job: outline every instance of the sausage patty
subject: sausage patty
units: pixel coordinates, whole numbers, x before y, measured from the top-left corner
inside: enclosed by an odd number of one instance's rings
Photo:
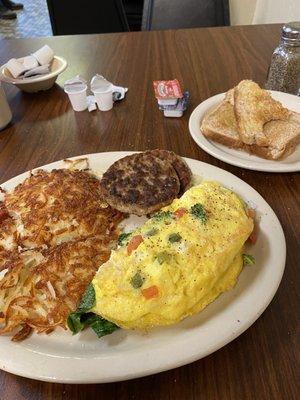
[[[182,157],[176,154],[172,151],[157,149],[151,150],[144,152],[147,154],[151,154],[163,160],[168,161],[172,165],[176,172],[178,176],[180,183],[180,190],[179,195],[181,196],[191,185],[192,173],[189,167]]]
[[[101,181],[101,185],[103,197],[108,204],[120,211],[127,213],[135,214],[140,216],[152,213],[158,210],[162,207],[171,203],[174,198],[176,198],[180,190],[180,184],[178,176],[172,165],[166,160],[161,159],[148,152],[136,153],[125,157],[113,163],[104,174]]]

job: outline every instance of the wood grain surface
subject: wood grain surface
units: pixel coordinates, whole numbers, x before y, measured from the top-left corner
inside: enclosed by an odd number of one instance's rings
[[[123,150],[144,150],[158,147],[172,150],[179,154],[213,164],[233,173],[254,187],[269,203],[281,221],[287,239],[287,261],[285,273],[277,294],[263,315],[241,336],[217,352],[193,364],[148,377],[125,382],[96,385],[67,385],[43,383],[0,372],[0,399],[5,400],[27,400],[62,399],[67,400],[102,399],[209,400],[288,400],[299,399],[299,342],[296,335],[299,331],[299,215],[299,173],[276,174],[248,171],[219,161],[198,148],[188,134],[188,120],[193,108],[208,97],[227,90],[244,78],[251,78],[261,84],[265,81],[271,54],[280,37],[280,27],[276,25],[262,26],[215,28],[170,31],[9,40],[0,41],[0,62],[4,64],[9,58],[26,55],[47,43],[59,54],[68,60],[69,66],[51,90],[36,94],[26,94],[9,85],[4,85],[13,113],[13,123],[0,134],[0,183],[27,170],[62,158],[95,152]],[[89,80],[95,73],[100,73],[115,83],[129,88],[126,99],[116,105],[111,112],[74,113],[62,88],[64,80],[79,74]],[[191,98],[188,110],[181,119],[166,119],[158,109],[152,90],[152,80],[178,78],[184,88],[189,89]]]

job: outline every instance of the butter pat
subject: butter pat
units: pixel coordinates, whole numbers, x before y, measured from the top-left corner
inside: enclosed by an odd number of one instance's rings
[[[159,105],[159,109],[164,112],[164,116],[167,117],[181,117],[186,109],[187,108],[189,96],[189,92],[185,91],[182,98],[177,100],[177,101],[176,105]]]
[[[167,117],[181,117],[183,114],[183,110],[179,110],[176,109],[172,110],[164,110],[164,116]]]

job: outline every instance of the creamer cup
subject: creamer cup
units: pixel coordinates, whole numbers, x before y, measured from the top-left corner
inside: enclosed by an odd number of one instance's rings
[[[113,88],[111,84],[106,90],[98,90],[93,92],[96,99],[96,100],[99,110],[104,111],[108,111],[112,109],[113,107]]]
[[[67,93],[72,106],[74,111],[78,111],[77,112],[86,110],[87,108],[87,93],[86,95],[87,89],[87,85],[83,84],[83,86],[81,90],[72,88],[72,86],[64,88],[65,93]]]

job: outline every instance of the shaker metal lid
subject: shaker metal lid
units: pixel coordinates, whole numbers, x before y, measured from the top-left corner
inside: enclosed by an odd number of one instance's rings
[[[290,22],[284,25],[282,29],[282,37],[284,40],[285,41],[291,44],[295,44],[300,45],[300,21],[292,21],[294,22]]]

